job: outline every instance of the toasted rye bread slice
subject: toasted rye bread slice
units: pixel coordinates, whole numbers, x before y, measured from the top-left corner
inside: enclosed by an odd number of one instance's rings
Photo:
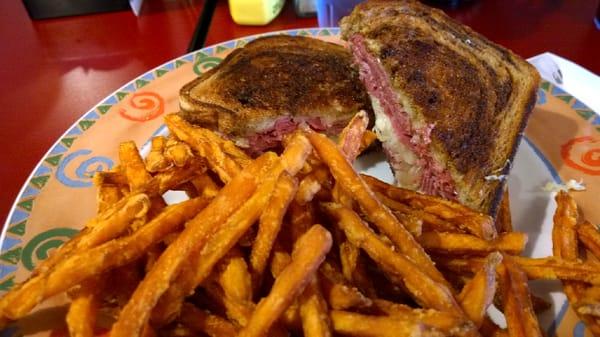
[[[356,71],[352,66],[352,58],[350,52],[340,45],[312,38],[277,35],[256,39],[241,48],[235,50],[222,61],[219,65],[183,87],[180,92],[180,114],[187,120],[195,124],[215,129],[233,138],[241,137],[270,129],[277,118],[286,116],[293,117],[318,117],[327,125],[347,122],[357,112],[361,110],[371,111],[369,99]]]
[[[371,0],[359,4],[352,13],[341,21],[342,37],[350,41],[353,36],[361,36],[369,54],[377,59],[387,75],[391,86],[414,128],[421,128],[433,124],[429,150],[436,162],[449,172],[454,182],[458,200],[472,208],[495,216],[498,204],[501,199],[505,179],[489,179],[507,175],[529,115],[535,103],[540,78],[535,68],[509,50],[494,43],[467,27],[451,19],[439,10],[430,8],[416,1]]]

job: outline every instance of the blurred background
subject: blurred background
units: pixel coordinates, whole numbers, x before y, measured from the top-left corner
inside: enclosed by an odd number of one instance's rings
[[[321,0],[317,2],[284,0],[141,0],[0,0],[0,42],[0,60],[1,64],[0,99],[3,109],[0,122],[4,130],[3,147],[4,164],[0,166],[0,214],[5,216],[18,192],[33,168],[58,137],[78,118],[102,99],[133,78],[188,51],[243,36],[277,30],[334,25],[344,9],[348,10],[356,1]],[[595,73],[600,73],[600,31],[594,21],[598,8],[598,0],[478,0],[464,1],[452,0],[440,1],[430,0],[430,4],[440,7],[453,17],[496,42],[509,48],[525,58],[549,51],[571,60]]]

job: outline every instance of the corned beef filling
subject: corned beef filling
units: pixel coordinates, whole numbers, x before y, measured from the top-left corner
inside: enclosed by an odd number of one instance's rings
[[[343,128],[348,121],[346,120],[337,121],[333,123],[327,123],[319,117],[297,117],[285,116],[277,119],[274,123],[272,127],[265,131],[247,136],[241,139],[237,139],[237,144],[242,147],[246,148],[249,153],[254,156],[258,155],[268,150],[278,147],[286,134],[293,133],[300,125],[304,124],[308,126],[312,129],[319,132],[324,132],[329,135],[337,135]]]
[[[355,60],[359,67],[360,78],[370,95],[377,100],[392,127],[393,132],[401,144],[416,156],[416,164],[420,169],[418,180],[418,189],[424,193],[441,196],[448,199],[456,199],[455,185],[449,172],[434,160],[429,149],[430,135],[434,125],[429,125],[422,128],[414,128],[406,111],[402,107],[396,94],[392,89],[389,83],[389,79],[380,62],[367,51],[363,35],[355,34],[350,39],[352,52]],[[391,148],[389,143],[382,140],[383,146],[398,181],[402,180],[402,174],[411,163],[407,163],[402,159],[407,156],[397,153],[399,149]]]

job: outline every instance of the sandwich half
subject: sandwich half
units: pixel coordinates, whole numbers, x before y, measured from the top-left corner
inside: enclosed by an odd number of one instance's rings
[[[217,66],[186,85],[179,91],[180,115],[191,123],[216,130],[235,141],[237,145],[254,155],[279,146],[284,135],[293,131],[301,124],[331,135],[337,135],[354,115],[361,110],[371,111],[369,98],[358,76],[358,71],[352,66],[352,56],[347,49],[339,45],[311,38],[278,35],[256,39],[231,53]]]
[[[503,186],[529,115],[535,103],[540,78],[535,68],[513,53],[445,15],[442,11],[428,7],[416,1],[372,0],[359,4],[350,15],[341,20],[342,37],[349,42],[360,76],[370,96],[375,116],[375,130],[382,144],[398,185],[425,193],[456,200],[476,210],[494,216],[502,194]]]

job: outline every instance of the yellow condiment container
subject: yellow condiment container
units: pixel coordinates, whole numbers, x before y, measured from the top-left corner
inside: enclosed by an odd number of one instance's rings
[[[235,23],[242,25],[265,25],[271,22],[281,11],[285,0],[229,0],[229,7],[231,15]]]

